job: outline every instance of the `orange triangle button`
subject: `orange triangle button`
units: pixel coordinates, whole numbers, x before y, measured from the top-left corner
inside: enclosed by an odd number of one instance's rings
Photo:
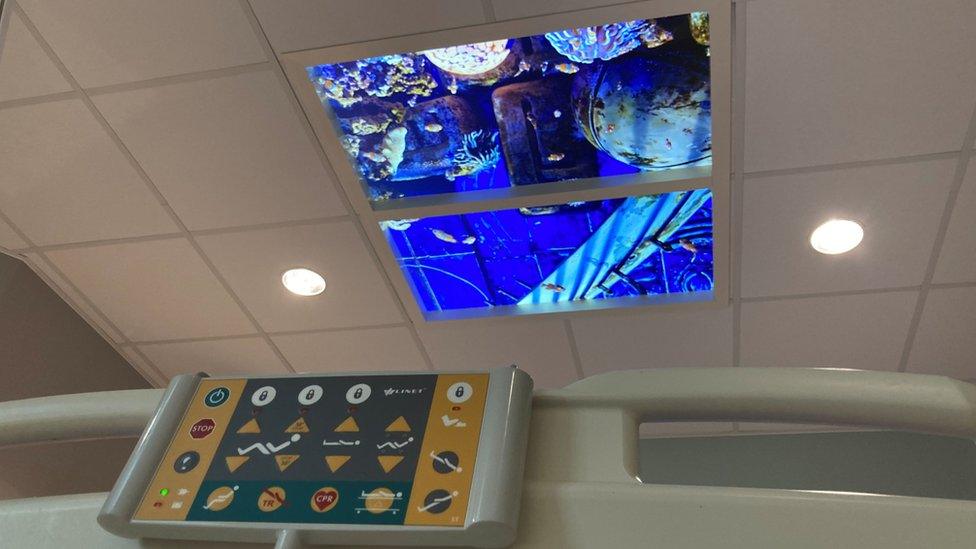
[[[392,422],[384,431],[391,432],[408,432],[412,430],[409,425],[403,416],[400,416]]]
[[[333,473],[342,467],[352,457],[345,455],[335,455],[331,456],[326,456],[325,460],[328,466]]]
[[[299,459],[300,455],[276,455],[275,460],[280,471],[284,471]]]
[[[357,423],[354,418],[350,416],[336,427],[334,430],[336,432],[359,432],[359,427]]]
[[[250,459],[249,456],[230,456],[225,458],[228,470],[232,473],[238,469],[246,462]]]
[[[388,456],[378,456],[377,458],[379,462],[385,473],[388,473],[400,463],[404,458],[403,456],[386,455]]]
[[[239,434],[256,434],[261,432],[260,427],[255,417],[240,427],[236,432]]]
[[[299,418],[288,427],[285,431],[287,433],[309,433],[309,428],[304,418]]]

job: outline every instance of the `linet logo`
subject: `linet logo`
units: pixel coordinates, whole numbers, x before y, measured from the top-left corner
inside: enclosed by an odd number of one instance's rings
[[[411,395],[423,393],[427,388],[385,388],[384,391],[384,395],[388,397],[392,395],[398,395],[407,394]]]
[[[195,439],[202,439],[210,435],[215,429],[215,421],[210,418],[203,418],[194,423],[191,427],[189,431],[190,436]]]

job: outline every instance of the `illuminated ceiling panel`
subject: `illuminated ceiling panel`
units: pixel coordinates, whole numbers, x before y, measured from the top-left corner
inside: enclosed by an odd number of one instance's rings
[[[556,312],[693,301],[720,303],[727,297],[728,133],[729,3],[701,0],[693,3],[647,2],[287,54],[284,58],[287,72],[343,186],[393,283],[415,321]]]

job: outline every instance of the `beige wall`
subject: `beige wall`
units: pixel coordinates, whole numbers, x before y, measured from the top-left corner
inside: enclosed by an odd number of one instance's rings
[[[0,253],[0,401],[13,400],[59,394],[149,387],[148,383],[51,289],[22,262]],[[0,447],[0,499],[108,490],[135,444],[133,439],[5,447]]]

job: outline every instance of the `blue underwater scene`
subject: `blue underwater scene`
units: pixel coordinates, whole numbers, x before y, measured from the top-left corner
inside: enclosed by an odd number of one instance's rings
[[[424,312],[512,305],[529,308],[537,304],[676,293],[711,291],[713,284],[713,271],[711,191],[705,189],[533,208],[525,208],[381,222],[390,245]]]
[[[373,202],[412,196],[469,191],[711,164],[711,121],[708,16],[704,12],[658,19],[628,21],[499,40],[308,67],[307,72],[321,102],[334,118],[341,142]]]

